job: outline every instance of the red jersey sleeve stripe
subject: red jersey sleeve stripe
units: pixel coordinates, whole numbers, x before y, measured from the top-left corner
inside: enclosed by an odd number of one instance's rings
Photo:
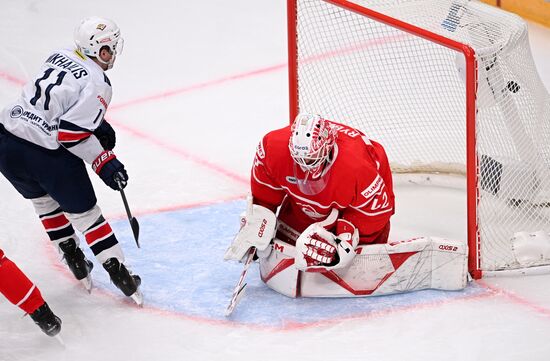
[[[91,134],[90,132],[78,132],[72,133],[60,131],[58,133],[58,140],[61,142],[71,142],[81,140],[88,138]]]

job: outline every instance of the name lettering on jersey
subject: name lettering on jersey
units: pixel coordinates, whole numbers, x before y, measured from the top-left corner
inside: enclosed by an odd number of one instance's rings
[[[45,62],[55,66],[71,72],[76,79],[79,79],[88,75],[87,70],[77,63],[76,63],[67,57],[63,55],[58,53],[53,53]]]
[[[345,134],[350,137],[353,138],[357,137],[358,136],[362,136],[362,133],[354,129],[341,125],[336,124],[332,123],[333,127],[337,130],[337,132]]]

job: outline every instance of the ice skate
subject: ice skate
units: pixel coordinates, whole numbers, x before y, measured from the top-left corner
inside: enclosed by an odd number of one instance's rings
[[[92,285],[92,279],[90,273],[93,268],[93,264],[91,261],[87,260],[81,249],[77,246],[75,241],[72,238],[60,243],[59,247],[62,251],[64,255],[64,259],[76,279],[80,281],[89,293],[91,293]]]
[[[49,336],[56,336],[60,332],[62,323],[61,319],[54,314],[49,307],[47,303],[44,304],[31,314],[30,315],[36,325],[38,325],[45,334]]]
[[[132,275],[124,265],[125,264],[120,263],[118,259],[114,258],[110,258],[102,265],[109,274],[112,281],[126,296],[132,298],[138,306],[143,306],[143,297],[139,287],[141,283],[141,278],[137,275]]]

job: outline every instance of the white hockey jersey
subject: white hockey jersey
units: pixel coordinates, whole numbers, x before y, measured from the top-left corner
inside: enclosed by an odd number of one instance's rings
[[[54,52],[48,57],[37,76],[25,85],[19,99],[4,109],[0,116],[0,121],[8,132],[14,135],[44,148],[53,150],[63,146],[90,164],[104,150],[92,132],[101,124],[104,115],[111,100],[112,92],[111,85],[102,68],[89,58],[75,50],[65,49]]]

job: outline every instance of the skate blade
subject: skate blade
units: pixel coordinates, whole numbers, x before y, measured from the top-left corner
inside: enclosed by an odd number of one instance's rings
[[[53,337],[59,342],[59,344],[64,348],[66,348],[66,345],[62,337],[58,334]]]
[[[142,292],[138,289],[135,293],[130,296],[130,297],[139,307],[143,307],[143,296]]]
[[[91,275],[88,275],[87,277],[79,281],[81,282],[81,283],[89,294],[91,294],[93,286],[93,281]]]

